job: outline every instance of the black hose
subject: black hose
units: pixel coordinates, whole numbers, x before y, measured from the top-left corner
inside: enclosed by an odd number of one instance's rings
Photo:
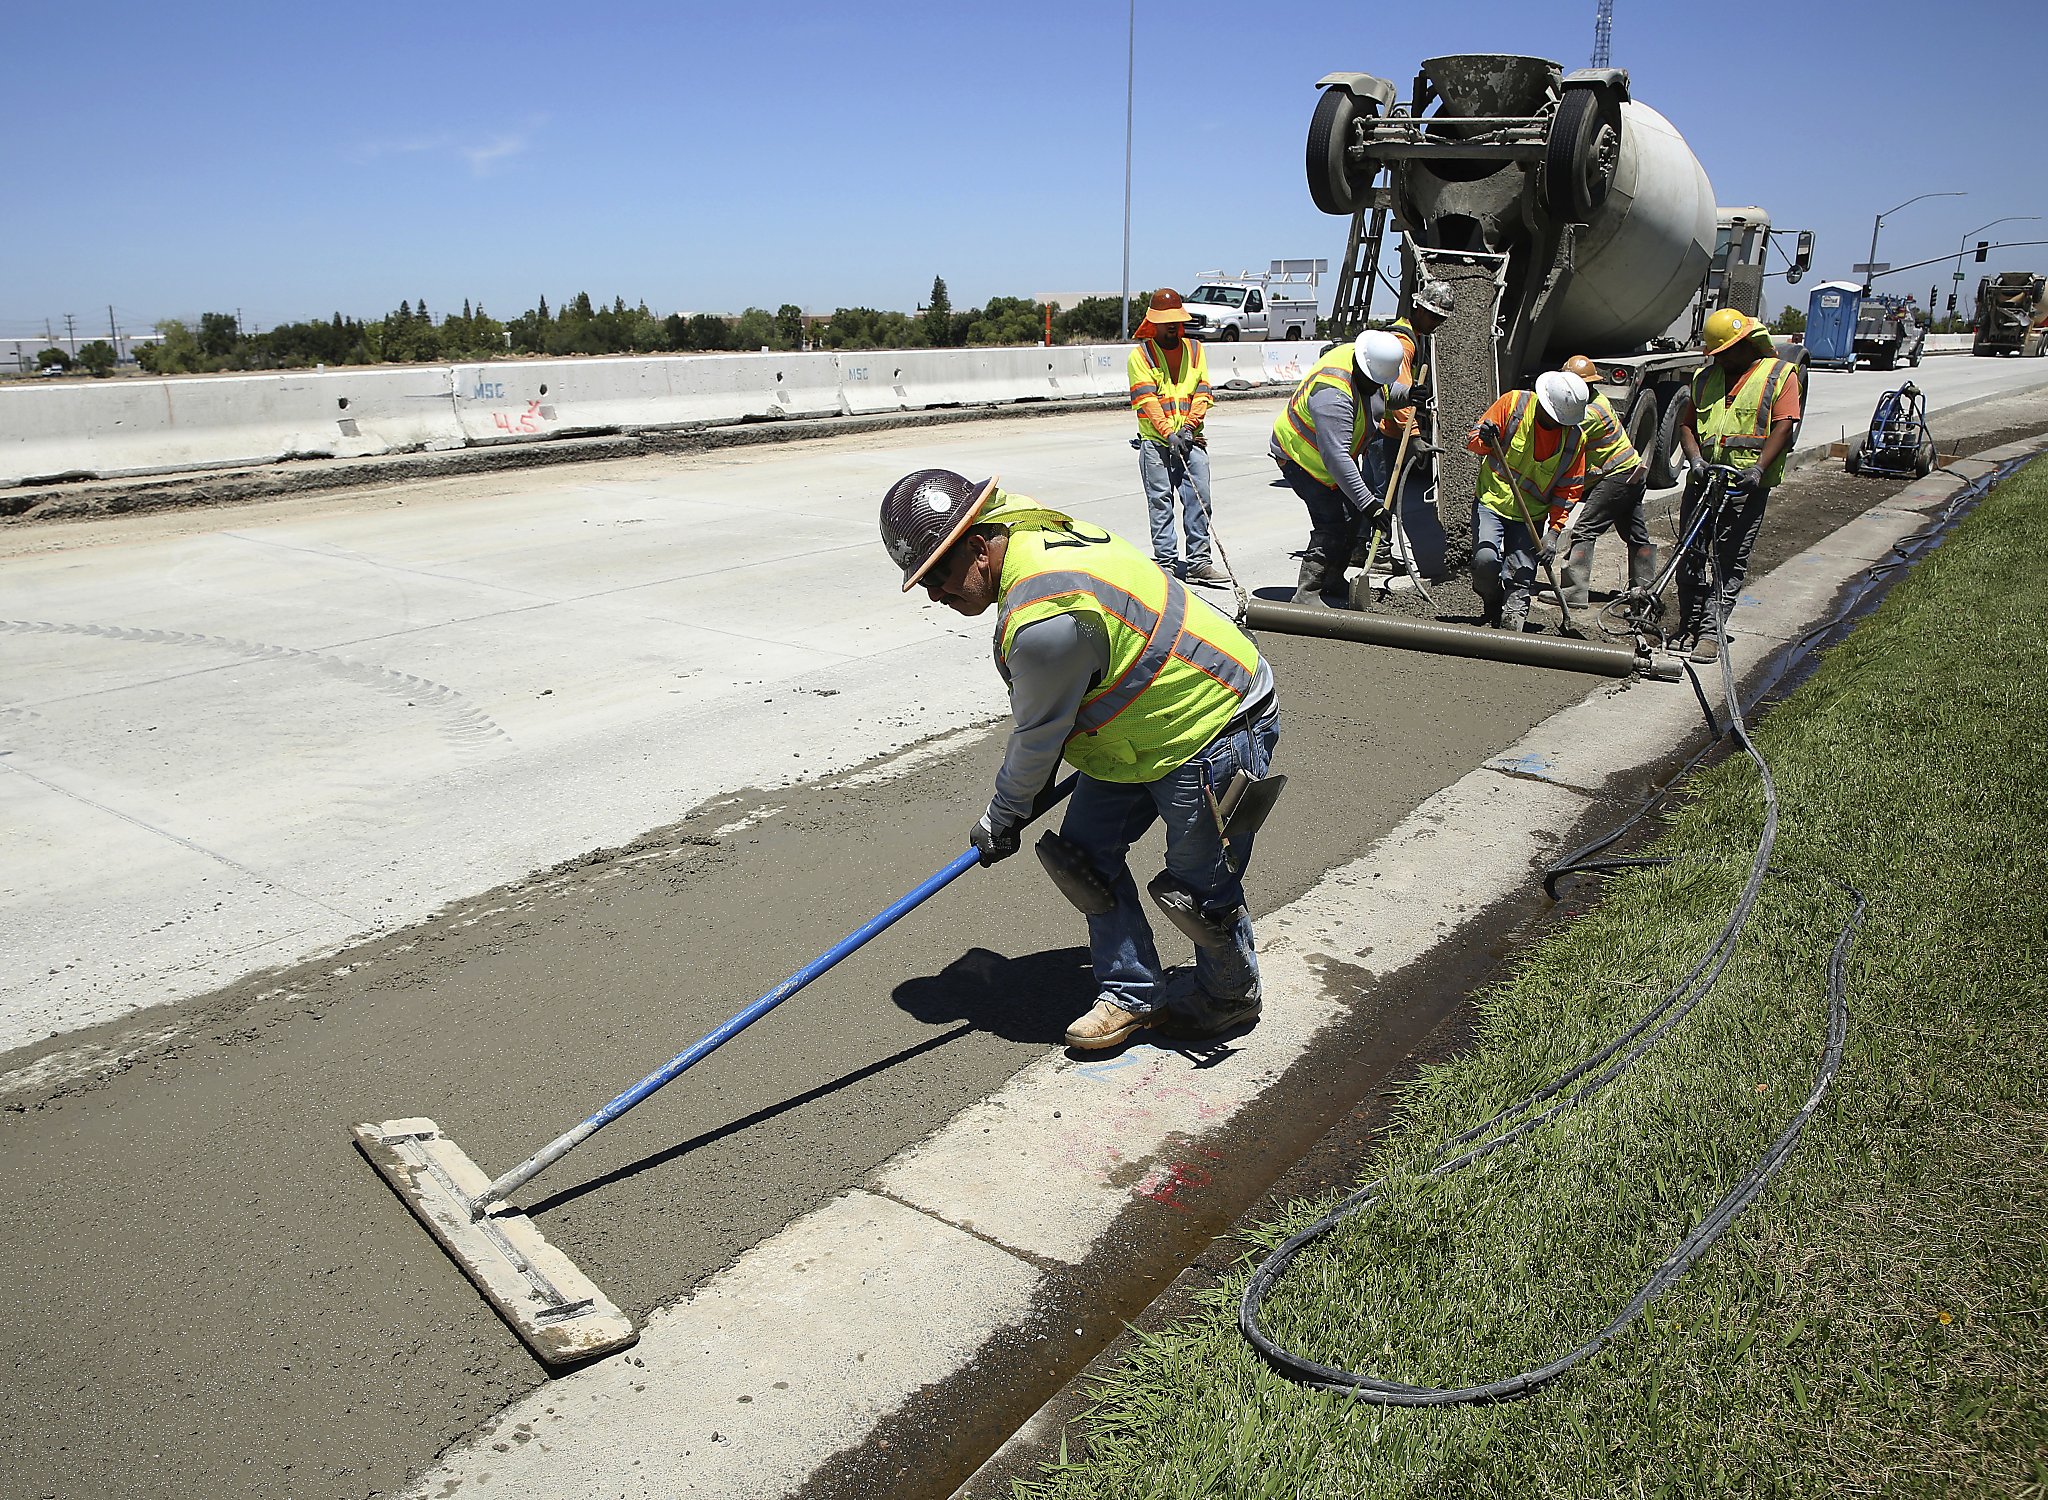
[[[1846,1035],[1846,957],[1866,906],[1860,893],[1831,881],[1850,896],[1853,908],[1834,945],[1828,966],[1826,1034],[1813,1085],[1805,1102],[1756,1164],[1716,1202],[1628,1302],[1597,1333],[1548,1363],[1491,1381],[1448,1388],[1410,1385],[1307,1359],[1275,1344],[1258,1325],[1259,1308],[1297,1253],[1379,1199],[1386,1179],[1370,1182],[1268,1255],[1254,1271],[1240,1303],[1238,1322],[1243,1336],[1275,1369],[1288,1378],[1376,1405],[1435,1406],[1516,1398],[1535,1390],[1603,1348],[1685,1272],[1752,1201],[1788,1156],[1838,1073]],[[1749,736],[1726,647],[1719,654],[1731,735],[1756,765],[1765,798],[1765,821],[1741,895],[1716,939],[1671,990],[1627,1031],[1524,1099],[1440,1146],[1429,1175],[1438,1178],[1479,1161],[1588,1100],[1634,1065],[1696,1007],[1716,983],[1752,913],[1764,876],[1775,872],[1769,862],[1778,829],[1778,802],[1768,765]],[[1588,857],[1614,842],[1647,811],[1648,803],[1619,828],[1549,868],[1545,882],[1554,897],[1556,880],[1574,871],[1619,871],[1668,864],[1666,859],[1599,860]],[[1716,599],[1723,581],[1712,544],[1707,549]],[[1531,1113],[1584,1080],[1588,1080],[1559,1102]],[[1706,709],[1706,697],[1689,663],[1687,669]],[[1724,733],[1707,710],[1716,743]]]

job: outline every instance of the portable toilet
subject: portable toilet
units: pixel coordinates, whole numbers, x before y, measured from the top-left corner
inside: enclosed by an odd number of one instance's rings
[[[1856,361],[1854,341],[1858,318],[1863,300],[1861,283],[1830,281],[1818,284],[1810,293],[1804,342],[1810,363],[1816,366],[1854,370]]]

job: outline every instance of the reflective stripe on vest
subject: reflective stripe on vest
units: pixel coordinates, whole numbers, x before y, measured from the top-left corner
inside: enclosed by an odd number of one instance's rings
[[[1010,533],[995,638],[996,661],[1003,671],[1017,631],[1052,614],[1082,612],[1098,615],[1110,640],[1110,665],[1102,684],[1084,698],[1063,752],[1069,763],[1100,780],[1148,782],[1180,766],[1209,743],[1235,715],[1256,678],[1258,655],[1248,637],[1127,543],[1096,528],[1077,525],[1068,531],[1020,527]]]
[[[1537,460],[1533,454],[1536,403],[1533,394],[1523,391],[1515,393],[1510,409],[1509,431],[1502,438],[1510,469],[1504,473],[1498,460],[1489,456],[1481,463],[1477,498],[1507,519],[1542,524],[1540,519],[1549,510],[1551,494],[1568,471],[1579,449],[1581,433],[1578,427],[1562,429],[1557,450],[1548,460]]]
[[[1706,461],[1741,468],[1754,468],[1768,439],[1772,409],[1783,392],[1786,381],[1797,377],[1796,366],[1774,357],[1762,357],[1738,377],[1733,391],[1728,391],[1725,373],[1713,364],[1694,378],[1691,390],[1695,413],[1695,426]],[[1786,455],[1780,454],[1765,476],[1766,485],[1776,485],[1783,477]]]
[[[1342,344],[1323,355],[1300,382],[1274,427],[1274,438],[1288,458],[1325,486],[1335,489],[1338,485],[1323,459],[1315,437],[1315,423],[1307,403],[1316,389],[1325,386],[1340,389],[1351,397],[1355,409],[1348,447],[1353,456],[1360,452],[1369,432],[1369,384],[1364,395],[1353,385],[1354,355],[1352,344]]]
[[[1190,414],[1194,395],[1209,388],[1206,357],[1199,342],[1182,336],[1179,378],[1174,377],[1166,366],[1164,353],[1152,339],[1142,340],[1134,346],[1128,359],[1129,393],[1134,409],[1145,396],[1156,396],[1168,418],[1185,418]],[[1141,411],[1138,428],[1142,436],[1163,442],[1165,436]]]
[[[1603,395],[1594,391],[1591,396],[1583,425],[1587,450],[1587,481],[1630,472],[1641,465],[1641,457],[1629,439],[1626,429]]]

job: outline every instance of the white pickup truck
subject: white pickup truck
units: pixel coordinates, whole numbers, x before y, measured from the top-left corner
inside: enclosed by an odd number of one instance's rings
[[[1185,308],[1197,319],[1189,331],[1200,340],[1227,342],[1268,339],[1311,340],[1317,336],[1318,300],[1313,273],[1304,281],[1283,274],[1224,276],[1210,272],[1184,299]]]

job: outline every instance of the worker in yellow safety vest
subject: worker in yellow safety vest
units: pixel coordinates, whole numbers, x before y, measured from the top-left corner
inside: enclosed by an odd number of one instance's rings
[[[1211,490],[1210,467],[1203,421],[1214,401],[1202,344],[1185,335],[1190,318],[1177,291],[1164,287],[1154,293],[1127,360],[1129,400],[1137,417],[1140,476],[1147,503],[1153,559],[1161,568],[1202,584],[1228,584],[1230,576],[1213,561],[1210,522]],[[1186,559],[1183,565],[1175,532],[1176,502],[1186,542]]]
[[[1087,917],[1097,1001],[1065,1032],[1069,1045],[1086,1051],[1113,1047],[1146,1026],[1173,1037],[1208,1038],[1249,1024],[1262,1008],[1258,966],[1242,880],[1257,826],[1285,778],[1266,776],[1279,731],[1273,674],[1248,636],[1137,548],[1099,527],[951,471],[926,468],[891,486],[881,505],[882,538],[907,590],[922,585],[930,599],[970,618],[996,607],[994,660],[1010,691],[1013,723],[992,799],[969,835],[985,866],[1013,854],[1063,760],[1080,773],[1059,834],[1042,834],[1035,850],[1057,886]],[[1155,903],[1195,944],[1195,966],[1169,984],[1127,860],[1128,849],[1156,819],[1165,824],[1165,868],[1146,888]]]
[[[1655,580],[1657,554],[1649,533],[1645,501],[1650,466],[1631,441],[1624,423],[1602,393],[1592,387],[1600,376],[1595,362],[1586,355],[1573,355],[1561,368],[1588,383],[1589,399],[1582,425],[1586,460],[1586,498],[1571,534],[1561,581],[1567,606],[1576,611],[1588,605],[1594,549],[1598,538],[1610,530],[1617,530],[1627,546],[1628,588],[1645,588]]]
[[[1678,427],[1679,445],[1692,467],[1681,507],[1680,536],[1690,535],[1695,511],[1705,488],[1702,464],[1722,464],[1741,470],[1718,515],[1708,520],[1707,531],[1681,560],[1678,575],[1680,614],[1675,643],[1690,646],[1693,661],[1715,661],[1760,529],[1771,489],[1780,482],[1802,413],[1802,393],[1797,366],[1777,356],[1769,330],[1758,319],[1724,307],[1706,318],[1702,337],[1712,361],[1692,380],[1687,407]],[[1707,573],[1710,555],[1719,588]]]
[[[1473,581],[1487,625],[1517,633],[1524,631],[1536,569],[1551,560],[1557,536],[1567,529],[1584,492],[1585,458],[1582,425],[1589,392],[1581,378],[1559,370],[1538,375],[1534,392],[1519,389],[1505,393],[1489,406],[1467,436],[1467,449],[1482,456],[1474,505]]]
[[[1434,278],[1423,280],[1414,292],[1408,314],[1397,318],[1385,329],[1400,342],[1404,354],[1396,383],[1403,387],[1415,387],[1417,371],[1428,361],[1423,357],[1427,342],[1455,310],[1455,294],[1450,284]],[[1415,414],[1412,405],[1391,408],[1380,423],[1378,435],[1368,450],[1368,479],[1375,492],[1385,497],[1393,477],[1392,470],[1401,436],[1415,427]]]
[[[1389,511],[1361,470],[1361,456],[1386,412],[1414,399],[1408,388],[1397,383],[1403,357],[1400,342],[1385,330],[1369,330],[1325,353],[1300,382],[1274,424],[1268,452],[1309,513],[1310,533],[1303,555],[1294,603],[1348,607],[1344,575],[1362,528],[1384,523]]]

